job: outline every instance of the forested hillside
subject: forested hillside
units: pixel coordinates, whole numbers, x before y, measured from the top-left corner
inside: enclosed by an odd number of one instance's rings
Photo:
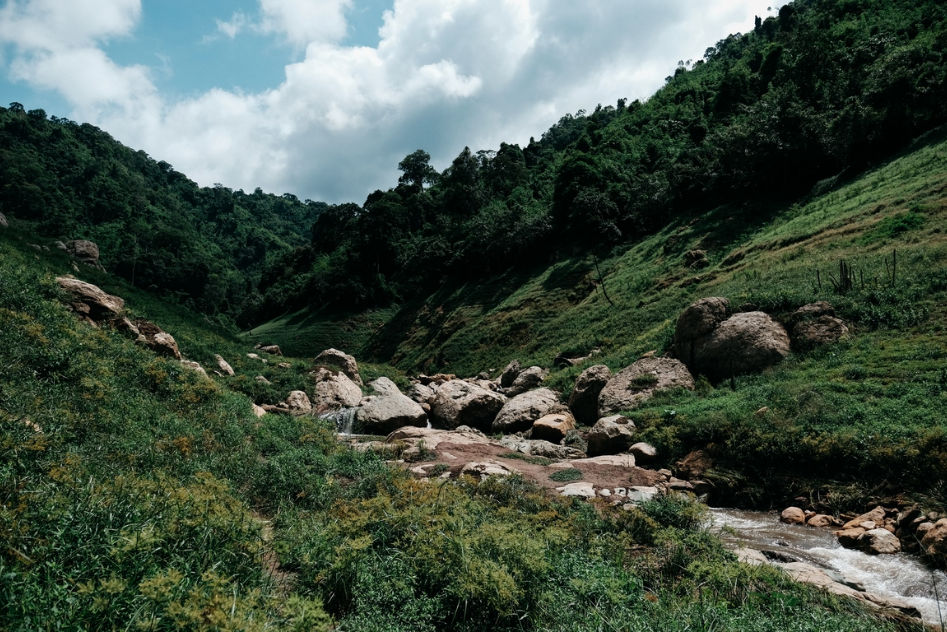
[[[325,204],[301,201],[291,194],[280,196],[264,193],[259,189],[249,194],[219,185],[203,189],[167,163],[125,147],[97,127],[47,115],[43,110],[26,110],[16,102],[9,108],[0,108],[0,212],[52,240],[90,239],[99,245],[103,266],[140,288],[162,295],[209,315],[222,315],[226,321],[256,307],[260,299],[256,289],[261,270],[279,255],[309,242],[311,225]]]
[[[625,102],[566,117],[525,148],[503,143],[497,151],[463,151],[443,173],[435,173],[420,149],[398,165],[403,174],[395,188],[370,194],[363,205],[334,205],[318,218],[311,246],[293,252],[263,277],[267,309],[259,316],[274,316],[290,307],[337,305],[355,308],[403,301],[437,288],[448,277],[465,280],[486,277],[514,266],[551,261],[578,251],[603,252],[657,230],[683,214],[725,203],[778,195],[791,198],[807,192],[821,180],[823,190],[864,170],[919,134],[947,121],[947,5],[929,0],[799,0],[780,8],[779,17],[758,21],[754,31],[722,40],[695,63],[682,61],[665,86],[646,102]]]

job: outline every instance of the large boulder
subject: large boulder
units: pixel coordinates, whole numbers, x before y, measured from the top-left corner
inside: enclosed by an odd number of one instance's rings
[[[461,380],[452,380],[439,385],[431,407],[431,418],[435,425],[451,429],[464,425],[483,430],[488,430],[507,399],[501,395]]]
[[[428,386],[418,383],[411,386],[406,394],[409,398],[422,405],[426,404],[430,405],[434,398],[436,393],[434,389]]]
[[[100,253],[97,245],[93,242],[85,240],[73,240],[65,243],[66,249],[76,260],[94,267],[98,266]]]
[[[807,320],[812,320],[824,316],[836,317],[836,313],[833,306],[825,300],[805,305],[797,309],[787,320],[788,324],[792,326]]]
[[[585,369],[578,377],[569,399],[568,406],[579,423],[587,425],[595,423],[598,417],[598,397],[604,387],[612,376],[610,369],[604,365],[597,365]]]
[[[72,306],[78,312],[86,315],[95,320],[117,317],[124,310],[124,300],[117,296],[108,294],[95,285],[81,281],[70,276],[56,277],[57,282],[62,289],[71,295],[73,301]]]
[[[529,429],[535,421],[548,413],[552,408],[558,404],[558,398],[555,392],[544,388],[524,393],[510,399],[502,408],[492,422],[492,431],[508,434]]]
[[[138,341],[153,350],[156,354],[180,360],[182,359],[178,346],[174,338],[155,324],[143,319],[138,319],[133,322],[140,334]]]
[[[901,547],[899,539],[891,532],[883,528],[875,528],[866,532],[859,537],[860,548],[864,551],[871,554],[895,554],[901,552]]]
[[[628,453],[633,455],[635,458],[637,463],[644,465],[651,464],[657,459],[658,453],[655,447],[645,442],[640,442],[632,444],[628,449]]]
[[[285,401],[286,406],[293,415],[301,415],[310,413],[312,410],[312,405],[308,397],[304,391],[291,391]]]
[[[546,377],[547,372],[539,366],[532,366],[520,373],[509,387],[503,393],[510,397],[514,397],[527,391],[538,387]]]
[[[625,410],[631,410],[638,407],[642,402],[650,398],[658,391],[679,388],[694,389],[694,378],[683,363],[675,359],[648,357],[639,360],[613,376],[599,394],[598,403],[599,416],[603,417]]]
[[[358,385],[362,384],[356,361],[354,357],[336,349],[331,348],[321,352],[315,359],[314,362],[317,366],[324,366],[337,369],[342,372]]]
[[[234,370],[230,364],[220,355],[215,355],[215,358],[221,371],[225,374],[229,376],[234,376],[235,374]]]
[[[694,360],[694,347],[696,342],[712,332],[727,318],[729,309],[729,302],[726,298],[718,297],[707,297],[697,301],[684,310],[680,315],[676,325],[674,350],[676,357],[691,367]]]
[[[564,440],[570,430],[574,430],[576,427],[575,419],[569,410],[563,406],[556,406],[551,412],[543,416],[534,422],[532,428],[532,438],[558,444]]]
[[[314,407],[319,414],[329,411],[358,406],[362,398],[362,393],[360,388],[344,373],[320,367],[312,373],[315,382]]]
[[[712,381],[716,382],[741,374],[759,372],[780,362],[790,352],[790,340],[783,326],[767,314],[757,311],[735,314],[723,322],[712,332],[693,343],[690,368],[692,372],[704,374]]]
[[[503,388],[507,388],[511,386],[522,370],[521,364],[518,360],[514,359],[507,366],[501,374],[500,379],[500,386]]]
[[[588,445],[587,450],[588,456],[596,456],[623,453],[634,443],[635,425],[632,421],[620,415],[613,415],[598,420],[589,433],[586,440]]]
[[[401,393],[397,392],[376,397],[358,409],[355,416],[356,426],[362,432],[368,434],[388,434],[400,428],[408,426],[422,428],[427,426],[428,416],[419,404]]]

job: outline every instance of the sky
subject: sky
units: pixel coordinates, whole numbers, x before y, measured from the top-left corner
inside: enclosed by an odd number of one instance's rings
[[[730,34],[752,30],[754,17],[773,15],[781,2],[759,0],[0,0],[0,103],[21,102],[26,108],[98,126],[123,143],[168,163],[205,187],[218,183],[233,189],[262,190],[333,203],[363,201],[368,193],[396,185],[398,161],[423,148],[440,171],[463,149],[498,149],[500,142],[527,144],[567,113],[651,96],[682,61],[701,59],[705,50]]]

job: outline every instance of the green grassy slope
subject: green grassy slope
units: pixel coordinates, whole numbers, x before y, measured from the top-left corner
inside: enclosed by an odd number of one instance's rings
[[[548,381],[567,395],[578,372],[594,362],[620,369],[650,350],[667,352],[678,313],[694,300],[706,296],[725,296],[735,305],[751,303],[780,317],[816,299],[832,302],[853,331],[848,340],[828,349],[794,354],[776,370],[737,380],[735,392],[707,385],[695,395],[668,394],[635,414],[646,438],[658,444],[668,462],[697,447],[713,446],[725,479],[738,482],[747,500],[768,501],[856,481],[863,487],[942,494],[947,462],[942,410],[947,410],[947,309],[947,145],[943,129],[917,141],[907,152],[847,182],[824,181],[808,199],[792,203],[777,199],[702,210],[599,262],[610,304],[601,289],[592,259],[583,257],[542,264],[477,284],[447,285],[433,295],[402,307],[365,345],[345,350],[411,371],[447,371],[465,375],[500,369],[512,358],[554,369]],[[840,259],[854,265],[865,280],[844,296],[834,291],[829,274],[837,276]],[[556,370],[551,363],[558,353],[585,354],[595,347],[602,353],[578,367]],[[698,271],[684,266],[684,254],[695,249],[705,250],[711,265]],[[292,336],[307,337],[307,330],[286,328],[280,341],[293,349]],[[897,275],[891,283],[889,267],[897,250]],[[769,407],[768,417],[753,416],[764,405]]]
[[[208,380],[174,361],[159,358],[113,331],[92,328],[67,311],[53,278],[69,264],[56,254],[34,253],[14,231],[0,233],[0,578],[0,630],[146,629],[151,630],[600,630],[605,628],[686,630],[711,625],[721,629],[858,630],[920,629],[916,623],[890,621],[791,581],[777,570],[742,566],[700,527],[700,507],[673,497],[652,502],[640,511],[598,510],[581,501],[557,502],[518,479],[421,483],[386,465],[379,456],[346,449],[319,420],[252,415],[247,397],[233,389],[262,366],[236,364],[241,376]],[[212,352],[236,357],[247,345],[208,328],[204,321],[92,272],[88,277],[125,296],[131,313],[147,316],[176,335],[186,355],[201,359]],[[291,359],[291,375],[304,361]]]

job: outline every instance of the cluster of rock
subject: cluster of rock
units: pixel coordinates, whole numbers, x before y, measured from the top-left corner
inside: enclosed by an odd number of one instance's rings
[[[782,512],[780,521],[790,524],[803,524],[814,527],[835,528],[835,535],[843,547],[862,551],[871,554],[893,554],[903,552],[920,553],[927,557],[941,559],[947,552],[947,517],[942,517],[936,512],[924,513],[916,506],[886,508],[880,505],[863,514],[842,520],[829,515],[806,511],[798,507],[789,507]]]

